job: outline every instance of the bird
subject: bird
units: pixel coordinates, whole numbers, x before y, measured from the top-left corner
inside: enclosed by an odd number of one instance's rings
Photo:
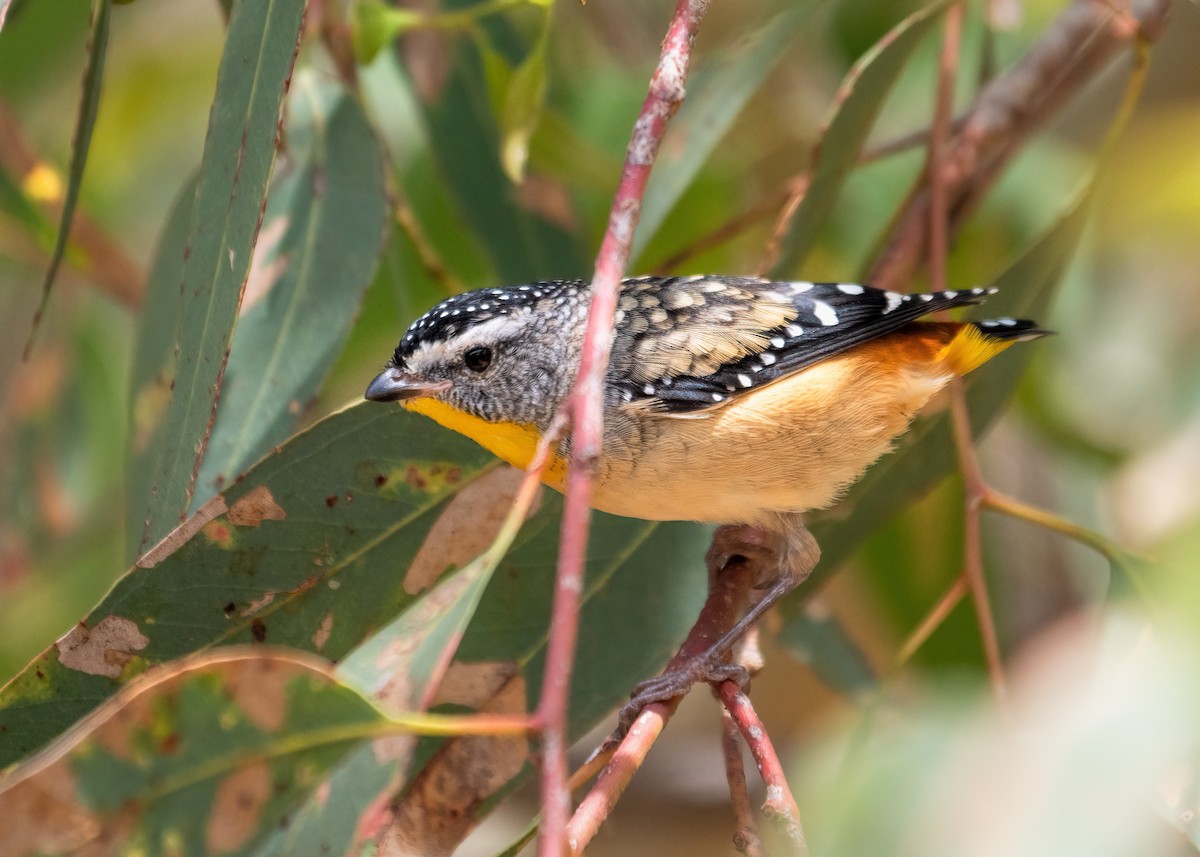
[[[977,288],[908,294],[854,283],[793,281],[718,275],[631,277],[620,284],[611,356],[603,388],[603,438],[593,484],[593,508],[639,519],[695,521],[719,525],[709,557],[710,576],[732,555],[754,556],[772,568],[761,599],[681,677],[641,689],[634,698],[676,696],[682,685],[723,671],[721,658],[767,608],[806,578],[821,555],[802,515],[830,505],[905,433],[914,416],[953,379],[966,374],[1014,344],[1048,334],[1031,320],[1004,317],[969,322],[921,320],[931,313],[982,303],[996,289]],[[445,299],[413,322],[365,393],[366,400],[400,404],[470,438],[516,468],[526,468],[569,394],[579,365],[591,295],[591,283],[578,279],[545,281],[470,291]],[[542,479],[560,492],[565,488],[571,439],[563,438]]]

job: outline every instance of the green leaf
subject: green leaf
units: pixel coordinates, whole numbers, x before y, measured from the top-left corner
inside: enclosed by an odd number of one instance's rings
[[[587,276],[592,268],[579,243],[578,236],[520,205],[501,166],[500,143],[482,66],[471,41],[460,40],[454,45],[455,57],[452,71],[436,102],[426,107],[431,139],[438,142],[431,150],[441,175],[455,199],[465,221],[492,259],[496,274],[503,283],[528,282],[553,277]]]
[[[780,257],[770,273],[773,278],[787,279],[799,269],[815,244],[820,227],[827,221],[847,176],[856,164],[863,144],[890,90],[915,49],[932,28],[948,4],[943,0],[939,0],[903,20],[857,61],[843,82],[826,124],[826,129],[812,155],[809,186],[781,244]]]
[[[949,416],[945,413],[918,419],[903,440],[900,449],[876,463],[838,506],[813,520],[812,530],[822,548],[822,559],[812,580],[817,581],[832,573],[876,528],[952,473],[957,461]],[[1087,218],[1091,189],[1089,182],[1058,221],[990,285],[1000,290],[986,305],[987,316],[1044,317],[1075,250]],[[982,433],[996,418],[1012,394],[1036,345],[1019,344],[966,377],[968,407],[975,433]],[[807,585],[801,591],[814,591]]]
[[[168,214],[147,280],[145,300],[140,316],[130,377],[129,399],[130,403],[126,514],[126,559],[131,565],[140,553],[148,498],[153,483],[152,456],[171,400],[171,389],[176,373],[175,324],[179,303],[179,286],[181,282],[197,179],[193,175],[181,189]]]
[[[670,127],[667,140],[656,161],[648,186],[631,257],[636,260],[657,232],[714,150],[737,120],[745,105],[758,89],[799,33],[801,24],[820,4],[818,0],[795,3],[776,15],[763,27],[740,42],[737,49],[728,53],[718,65],[689,84],[687,98]]]
[[[244,854],[276,832],[294,805],[317,789],[331,766],[367,739],[399,728],[357,692],[338,683],[325,661],[296,653],[242,648],[210,653],[164,666],[130,684],[45,753],[0,779],[0,810],[8,820],[0,829],[0,853],[91,854],[99,847],[110,853]]]
[[[494,567],[478,559],[443,579],[404,612],[342,660],[336,672],[340,679],[391,712],[425,710],[431,692],[436,690]],[[359,833],[359,819],[365,808],[387,798],[399,788],[408,769],[415,741],[410,737],[390,738],[385,748],[378,744],[352,751],[331,773],[326,787],[313,794],[289,815],[289,823],[255,853],[259,856],[300,857],[347,853]]]
[[[220,68],[194,203],[178,289],[179,302],[173,351],[178,356],[171,375],[171,399],[142,466],[151,479],[149,490],[134,496],[135,521],[144,522],[139,544],[142,549],[158,541],[185,516],[192,498],[200,463],[208,441],[242,291],[248,275],[274,159],[281,107],[295,58],[305,4],[302,0],[272,0],[268,2],[235,4]]]
[[[88,48],[88,57],[84,72],[82,93],[72,146],[72,152],[58,230],[47,271],[42,286],[42,291],[26,350],[30,348],[38,325],[46,307],[54,281],[68,243],[99,104],[110,26],[112,0],[94,0]]]
[[[406,31],[422,23],[426,17],[423,13],[409,9],[392,7],[377,0],[366,0],[355,5],[352,22],[351,38],[356,61],[364,66],[371,63],[382,49]]]
[[[213,433],[199,473],[198,492],[210,496],[294,431],[302,412],[326,376],[348,334],[374,270],[389,221],[381,150],[357,101],[334,84],[321,84],[313,74],[302,74],[292,85],[287,129],[288,157],[276,171],[225,375]]]
[[[826,685],[851,700],[860,699],[877,688],[878,681],[868,659],[838,619],[816,601],[810,601],[801,612],[791,617],[776,639],[796,660],[809,666]]]
[[[147,667],[216,645],[263,641],[311,650],[338,661],[372,632],[416,605],[445,573],[467,565],[491,540],[486,522],[504,517],[512,495],[512,473],[474,443],[401,409],[364,403],[341,411],[293,438],[202,508],[120,580],[76,630],[40,656],[0,691],[0,767],[45,744]],[[585,614],[592,625],[581,637],[575,714],[584,722],[602,716],[638,679],[654,673],[681,639],[703,599],[703,529],[687,524],[658,524],[597,515],[591,543]],[[547,493],[491,581],[457,655],[463,661],[501,661],[519,666],[528,686],[539,687],[557,546],[561,497]]]
[[[520,184],[524,178],[531,136],[539,123],[544,105],[547,85],[547,56],[551,19],[548,6],[534,46],[517,67],[507,74],[496,114],[500,140],[501,160],[505,174],[515,184]],[[507,62],[497,53],[484,50],[484,69],[493,73],[500,68],[508,70]],[[496,88],[488,74],[489,90]],[[489,53],[495,54],[489,60]]]

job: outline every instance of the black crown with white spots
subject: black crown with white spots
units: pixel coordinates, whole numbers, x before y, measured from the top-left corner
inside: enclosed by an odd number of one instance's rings
[[[462,293],[444,300],[413,322],[395,349],[391,365],[402,368],[406,361],[423,343],[451,339],[472,325],[528,308],[545,298],[553,299],[560,306],[570,301],[587,299],[589,284],[581,280],[552,280],[520,285],[483,289]]]

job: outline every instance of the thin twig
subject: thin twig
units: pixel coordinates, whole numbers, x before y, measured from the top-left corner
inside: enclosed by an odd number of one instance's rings
[[[743,761],[743,743],[739,729],[728,710],[722,708],[722,743],[726,774],[736,826],[733,841],[735,849],[747,857],[763,857],[762,844],[754,824],[753,811],[748,790]]]
[[[669,121],[680,106],[696,32],[708,0],[679,0],[664,40],[661,55],[632,135],[592,282],[591,302],[578,376],[568,404],[572,427],[572,447],[547,656],[542,692],[536,716],[542,727],[542,772],[541,795],[544,822],[539,845],[541,857],[561,857],[569,819],[567,706],[578,622],[590,513],[591,483],[602,442],[603,381],[613,341],[613,324],[620,281],[628,264],[634,233],[640,216],[646,185]]]
[[[1049,511],[1036,507],[987,486],[981,501],[983,507],[1049,530],[1079,543],[1098,553],[1123,574],[1152,614],[1158,614],[1160,610],[1141,571],[1142,558],[1134,556],[1110,540],[1090,529],[1083,527]]]
[[[934,605],[898,650],[888,676],[884,677],[881,685],[900,672],[940,626],[969,591],[968,583],[965,574],[960,574],[951,586]]]
[[[806,857],[809,852],[800,821],[799,810],[786,779],[782,766],[767,733],[744,691],[731,681],[725,681],[718,687],[718,694],[745,740],[766,787],[766,797],[763,807],[763,815],[778,826],[790,848],[790,853],[800,857]]]
[[[990,679],[998,706],[1002,711],[1006,711],[1008,695],[994,619],[983,569],[981,537],[981,511],[983,498],[987,490],[978,461],[962,384],[956,381],[951,387],[951,416],[960,469],[963,475],[965,490],[964,549],[964,576],[972,595]]]
[[[926,171],[930,197],[929,214],[929,265],[931,290],[940,291],[947,289],[946,266],[948,251],[948,194],[943,166],[946,151],[959,59],[964,10],[963,2],[956,2],[948,9],[945,16],[943,39],[940,56],[934,117],[930,131]]]
[[[649,267],[653,271],[663,273],[676,271],[689,262],[696,256],[735,238],[743,232],[776,213],[788,200],[791,191],[784,191],[773,194],[733,217],[713,230],[698,238],[666,259]]]
[[[654,703],[643,709],[620,742],[613,748],[601,748],[606,752],[611,752],[611,758],[600,774],[595,785],[580,803],[566,829],[567,854],[580,855],[606,820],[635,773],[641,766],[678,704],[678,699],[671,703]]]
[[[811,177],[808,171],[795,177],[788,182],[789,194],[773,228],[772,234],[760,259],[756,274],[763,276],[775,266],[778,261],[783,240],[790,230],[792,222],[808,189]]]
[[[428,238],[407,201],[401,198],[397,200],[395,208],[396,221],[413,245],[421,264],[430,276],[448,296],[457,294],[465,290],[465,286],[443,262],[436,249]]]
[[[1023,145],[1056,114],[1063,103],[1081,89],[1119,51],[1135,39],[1151,41],[1160,35],[1170,7],[1170,0],[1147,0],[1131,12],[1126,8],[1119,10],[1101,0],[1077,0],[1065,9],[1017,64],[990,82],[976,98],[948,148],[945,166],[951,235]],[[883,288],[897,288],[908,282],[927,257],[930,195],[926,187],[913,194],[896,220],[888,243],[872,266],[869,281]]]

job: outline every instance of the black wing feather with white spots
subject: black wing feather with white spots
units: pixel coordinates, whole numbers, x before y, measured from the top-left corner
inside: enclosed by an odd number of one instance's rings
[[[790,297],[791,315],[784,323],[762,331],[765,347],[752,353],[746,353],[704,374],[664,375],[651,381],[619,381],[622,398],[630,402],[642,402],[661,413],[686,414],[722,405],[730,399],[898,329],[927,314],[951,308],[980,303],[993,289],[976,289],[918,294],[903,294],[852,284],[795,282],[761,284],[765,294],[774,299],[780,292]]]

